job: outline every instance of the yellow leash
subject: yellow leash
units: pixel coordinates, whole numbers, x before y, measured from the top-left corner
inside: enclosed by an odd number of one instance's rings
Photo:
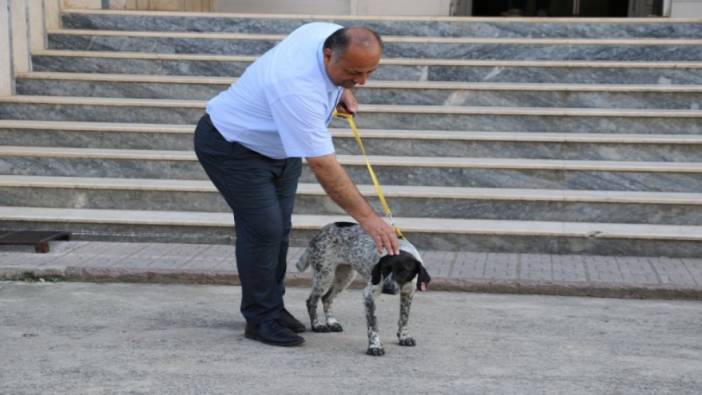
[[[380,184],[371,165],[367,155],[359,132],[352,115],[347,113],[341,113],[334,111],[333,115],[337,117],[346,119],[354,135],[355,139],[363,157],[376,192],[385,214],[389,219],[399,239],[404,239],[404,237],[398,226],[396,226],[389,206],[386,201]]]

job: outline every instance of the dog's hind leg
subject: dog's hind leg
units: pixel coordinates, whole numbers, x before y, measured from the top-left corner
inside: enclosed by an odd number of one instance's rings
[[[368,341],[369,343],[367,351],[367,355],[380,356],[385,354],[378,330],[377,319],[375,312],[376,307],[375,304],[375,298],[380,292],[382,288],[382,285],[374,285],[369,282],[363,292],[364,304],[366,312],[366,316],[368,333]]]
[[[324,272],[315,272],[314,274],[312,291],[306,302],[312,331],[317,332],[328,332],[330,331],[325,321],[320,318],[317,314],[317,309],[320,298],[328,292],[332,285],[333,279],[333,272],[326,271]]]
[[[415,281],[404,284],[400,293],[400,313],[397,336],[401,346],[415,346],[416,344],[415,340],[409,334],[408,324],[409,320],[410,309],[415,290]]]
[[[323,307],[328,328],[332,332],[342,332],[343,328],[334,315],[331,307],[336,296],[347,287],[354,280],[356,273],[354,269],[349,265],[342,264],[337,266],[333,283],[330,289],[322,298]]]

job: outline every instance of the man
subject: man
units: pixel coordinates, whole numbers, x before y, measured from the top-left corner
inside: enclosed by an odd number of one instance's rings
[[[359,106],[350,90],[356,85],[363,85],[378,65],[382,51],[382,41],[376,33],[364,28],[345,28],[331,23],[310,23],[300,27],[250,66],[236,83],[211,100],[195,131],[195,151],[202,166],[233,211],[236,230],[236,259],[242,287],[241,311],[247,322],[245,337],[273,345],[290,346],[302,344],[305,340],[297,334],[306,328],[284,308],[283,299],[286,261],[294,200],[303,157],[329,196],[362,226],[375,241],[378,249],[393,254],[399,254],[399,242],[392,228],[372,210],[338,162],[327,126],[336,107],[354,114]]]

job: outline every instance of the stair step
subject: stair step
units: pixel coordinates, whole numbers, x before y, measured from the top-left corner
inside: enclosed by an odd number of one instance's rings
[[[365,129],[361,132],[369,155],[387,155],[516,158],[530,159],[604,160],[702,162],[702,135],[655,135],[633,134],[578,133],[501,132],[462,131],[426,131]],[[151,149],[162,150],[192,150],[192,135],[195,125],[141,124],[0,120],[0,138],[6,145],[87,148]],[[337,154],[358,154],[359,150],[350,129],[331,129]]]
[[[623,62],[601,61],[557,61],[434,59],[395,59],[387,57],[381,60],[381,65],[372,78],[380,80],[456,81],[517,82],[534,82],[549,83],[558,82],[616,84],[702,84],[702,62],[678,62],[660,61],[652,62],[630,61]],[[161,54],[157,53],[57,50],[36,51],[33,56],[33,69],[37,71],[57,71],[178,75],[204,75],[230,77],[239,76],[256,57],[250,56],[188,54]]]
[[[587,222],[702,225],[702,194],[657,192],[599,191],[443,187],[384,185],[383,190],[396,217],[420,217]],[[122,179],[115,178],[16,176],[0,176],[0,206],[21,206],[132,210],[136,209],[217,212],[226,212],[229,208],[209,180]],[[343,211],[329,199],[319,184],[301,183],[298,187],[295,214],[341,215]],[[359,190],[378,211],[382,212],[373,187],[369,185],[358,185]]]
[[[419,249],[433,249],[471,251],[563,253],[583,253],[643,255],[650,254],[652,248],[666,256],[688,257],[697,256],[702,252],[702,226],[618,224],[563,222],[406,218],[397,217],[396,222]],[[105,210],[20,207],[0,207],[0,222],[4,225],[15,225],[22,224],[29,228],[49,228],[70,230],[76,239],[117,239],[122,240],[200,242],[208,241],[231,242],[232,215],[228,213],[180,212],[129,210]],[[294,215],[292,245],[303,246],[319,228],[330,222],[350,220],[344,216]]]
[[[384,56],[391,57],[466,59],[581,60],[653,60],[702,61],[702,54],[699,49],[702,43],[699,39],[574,39],[427,37],[384,36]],[[224,53],[242,55],[261,55],[280,41],[285,35],[224,33],[180,32],[129,32],[121,31],[56,29],[48,31],[48,47],[54,49],[128,51],[170,53]]]
[[[492,37],[558,37],[591,38],[607,36],[616,37],[661,37],[696,38],[702,36],[699,18],[513,18],[507,20],[503,18],[427,17],[327,16],[305,15],[196,13],[178,13],[130,12],[99,10],[69,10],[62,15],[63,26],[67,28],[83,29],[147,31],[153,30],[172,31],[199,31],[245,33],[255,33],[263,31],[280,34],[287,34],[303,23],[318,21],[331,21],[345,26],[362,25],[374,29],[382,35],[424,35]]]
[[[702,163],[696,162],[577,161],[480,158],[406,157],[369,156],[370,160],[383,183],[392,185],[459,186],[513,188],[630,190],[643,191],[702,192]],[[88,149],[49,147],[22,147],[0,146],[0,170],[5,174],[28,175],[185,179],[205,179],[206,177],[192,152],[177,151],[99,149]],[[370,183],[363,159],[357,156],[338,155],[339,160],[356,183]],[[301,182],[315,182],[315,178],[307,166],[303,166]]]
[[[508,131],[517,130],[549,132],[567,130],[580,133],[595,130],[605,133],[643,133],[702,134],[702,110],[610,109],[538,107],[435,106],[411,105],[362,105],[357,123],[360,128],[429,130],[433,129],[456,130],[479,129],[486,131]],[[157,123],[165,120],[178,124],[192,124],[198,121],[203,112],[205,101],[197,100],[138,99],[49,96],[12,96],[0,98],[0,118],[41,120]],[[334,121],[333,126],[343,126],[342,121]]]
[[[356,90],[355,94],[359,102],[369,104],[418,105],[487,106],[578,107],[608,108],[699,109],[702,105],[702,85],[622,85],[469,83],[403,81],[369,81],[367,85]],[[224,77],[207,77],[189,76],[175,79],[171,76],[159,76],[124,74],[68,73],[35,72],[18,74],[16,82],[17,93],[23,95],[90,96],[126,98],[195,99],[208,100],[227,88],[235,79]]]
[[[381,156],[368,156],[372,164],[379,166],[408,167],[423,166],[445,168],[493,168],[557,170],[567,169],[572,170],[654,172],[669,172],[698,173],[702,172],[702,163],[668,162],[588,161],[544,160],[480,158]],[[183,161],[195,161],[195,153],[188,151],[130,150],[114,149],[90,149],[76,148],[30,147],[0,146],[0,155],[7,157],[35,156],[39,157],[111,159],[158,160]],[[358,156],[338,155],[339,162],[346,165],[365,165],[364,159]]]

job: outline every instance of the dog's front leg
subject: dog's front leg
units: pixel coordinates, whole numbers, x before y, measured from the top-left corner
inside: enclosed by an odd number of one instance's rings
[[[400,346],[415,346],[416,344],[415,340],[409,334],[409,330],[408,326],[410,310],[411,305],[415,290],[415,282],[409,282],[404,285],[401,290],[400,303],[400,312],[397,335]]]
[[[375,298],[380,292],[383,287],[369,283],[363,291],[364,304],[366,312],[366,316],[368,333],[368,339],[369,345],[367,351],[367,355],[377,356],[381,356],[385,354],[380,337],[377,324],[377,320],[375,312]]]

